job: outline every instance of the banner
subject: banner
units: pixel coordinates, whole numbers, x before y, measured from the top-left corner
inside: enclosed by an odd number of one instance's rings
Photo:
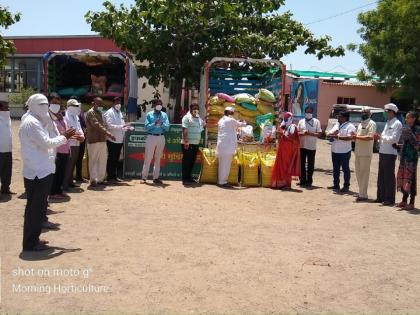
[[[294,114],[295,118],[303,118],[304,116],[305,110],[308,106],[313,108],[313,116],[317,118],[318,93],[319,80],[303,80],[301,81],[294,81],[292,85],[290,101],[289,110]]]
[[[145,146],[147,135],[143,123],[133,123],[132,125],[135,129],[131,131],[127,131],[125,135],[124,146],[124,177],[131,178],[141,178],[141,174],[144,161],[145,150]],[[182,149],[181,145],[182,133],[182,129],[181,125],[171,125],[169,130],[165,135],[166,142],[164,152],[161,161],[160,178],[163,179],[182,180]],[[201,155],[198,153],[196,163],[193,170],[193,177],[198,177],[201,169]],[[152,176],[154,160],[152,160],[149,172],[149,176]],[[199,146],[203,146],[203,136]]]

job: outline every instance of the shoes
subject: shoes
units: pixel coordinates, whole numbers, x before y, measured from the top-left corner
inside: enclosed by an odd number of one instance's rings
[[[341,193],[345,193],[349,192],[349,187],[348,186],[344,186],[344,187],[340,189],[340,191]]]
[[[73,183],[71,183],[67,186],[70,188],[80,188],[80,186]]]
[[[383,201],[378,199],[376,199],[372,201],[369,202],[374,203],[383,203]]]
[[[102,186],[106,186],[107,184],[103,181],[99,182],[98,181],[97,185]]]
[[[162,180],[158,179],[154,179],[153,182],[155,184],[163,184]]]
[[[305,187],[309,185],[308,184],[304,182],[300,182],[296,184],[301,187]]]
[[[69,198],[70,197],[66,194],[58,194],[54,195],[50,195],[49,197],[49,200],[64,200]]]
[[[140,182],[140,184],[146,184],[146,179],[141,179]]]
[[[341,188],[339,186],[335,185],[327,187],[327,189],[334,190],[338,190]]]
[[[361,198],[360,196],[356,198],[356,202],[367,202],[368,200],[368,198],[362,197]]]
[[[82,183],[86,183],[89,181],[83,178],[78,178],[74,180],[77,182]]]
[[[387,206],[394,206],[395,204],[395,202],[384,201],[383,203],[382,201],[382,205]]]

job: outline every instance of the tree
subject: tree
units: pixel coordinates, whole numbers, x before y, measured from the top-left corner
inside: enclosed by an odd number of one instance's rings
[[[359,76],[368,78],[374,76],[386,87],[402,86],[401,96],[420,99],[420,1],[414,0],[380,0],[376,9],[362,13],[358,16],[358,20],[362,27],[359,31],[362,38],[365,42],[359,46],[359,52],[365,59],[367,68],[370,73],[368,73],[363,69]]]
[[[87,12],[85,16],[93,31],[99,32],[103,37],[113,39],[118,46],[128,50],[140,61],[149,61],[148,66],[139,67],[139,75],[148,78],[150,84],[155,86],[162,80],[167,86],[172,79],[176,86],[177,95],[175,109],[177,114],[180,109],[181,89],[184,78],[188,87],[197,86],[199,82],[200,69],[206,61],[216,56],[230,57],[269,58],[278,59],[294,51],[300,46],[306,46],[305,53],[314,54],[320,59],[326,56],[344,56],[344,50],[341,46],[334,48],[329,43],[331,38],[327,36],[317,38],[302,24],[292,19],[292,14],[288,12],[281,14],[277,12],[284,3],[284,0],[213,0],[137,0],[135,4],[128,8],[123,5],[117,7],[109,1],[104,1],[104,12]]]
[[[19,13],[15,14],[10,13],[7,8],[0,5],[0,27],[7,29],[7,28],[20,20],[20,15]],[[14,53],[15,49],[14,45],[12,41],[7,40],[6,41],[0,33],[0,67],[4,66],[6,62],[7,58],[7,56]]]

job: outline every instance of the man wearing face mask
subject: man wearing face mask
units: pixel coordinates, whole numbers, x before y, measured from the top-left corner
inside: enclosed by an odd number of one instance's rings
[[[106,174],[107,150],[106,142],[107,138],[115,141],[116,139],[106,127],[102,113],[99,109],[102,105],[103,100],[99,97],[96,97],[92,103],[92,108],[86,113],[87,135],[87,145],[89,157],[89,162],[90,186],[94,187],[98,185],[105,185],[104,182]]]
[[[15,194],[10,189],[11,180],[12,174],[12,134],[10,112],[8,103],[0,100],[0,181],[1,185],[0,194],[6,195],[10,195]]]
[[[339,190],[344,193],[349,192],[351,174],[349,164],[351,156],[352,146],[351,144],[352,138],[356,131],[356,129],[353,124],[349,122],[350,112],[342,111],[338,117],[338,123],[332,128],[327,136],[334,141],[331,145],[333,168],[333,186],[328,187],[328,189]],[[344,175],[344,186],[340,189],[340,171],[342,167]]]
[[[115,138],[115,140],[108,140],[107,143],[108,152],[107,169],[107,181],[111,183],[121,182],[121,180],[117,178],[117,171],[118,163],[121,152],[123,146],[124,138],[124,134],[127,129],[130,125],[125,123],[123,116],[121,112],[121,97],[115,97],[113,101],[113,107],[106,111],[104,116],[107,126],[112,134]]]
[[[47,242],[39,239],[42,227],[42,223],[47,210],[47,201],[51,186],[51,182],[55,171],[55,148],[65,144],[75,133],[75,129],[69,129],[62,135],[51,137],[48,128],[51,119],[48,112],[48,100],[43,94],[35,94],[28,98],[28,114],[21,124],[19,131],[19,135],[21,143],[21,150],[23,165],[23,172],[27,202],[25,210],[23,240],[23,250],[43,250],[48,249]]]
[[[159,178],[160,170],[160,162],[165,146],[165,132],[169,131],[170,126],[168,117],[166,113],[162,112],[162,102],[159,100],[155,100],[153,104],[154,110],[147,113],[145,121],[145,128],[148,134],[146,139],[145,154],[145,158],[142,171],[142,182],[145,183],[148,177],[150,165],[154,156],[153,183],[162,184],[162,182]]]
[[[224,116],[219,120],[218,125],[218,134],[216,150],[216,154],[218,158],[218,185],[222,187],[229,187],[228,180],[229,175],[232,161],[233,157],[236,152],[237,148],[237,130],[241,127],[246,126],[246,122],[242,122],[237,120],[233,117],[235,111],[233,107],[226,107],[224,112]]]
[[[73,177],[75,166],[79,156],[79,150],[80,142],[84,142],[84,134],[80,124],[79,117],[81,110],[81,103],[74,99],[69,99],[67,102],[67,109],[65,117],[66,122],[70,128],[74,128],[76,131],[76,138],[69,141],[70,147],[70,156],[67,162],[64,180],[63,185],[63,189],[68,192],[69,188],[74,188],[78,187],[74,182]]]
[[[377,198],[375,202],[388,206],[392,206],[395,204],[396,188],[395,163],[398,154],[396,148],[403,130],[402,123],[397,118],[398,107],[394,104],[391,103],[384,106],[387,117],[387,122],[381,135],[375,134],[374,140],[380,140],[379,161],[379,166],[377,182]]]
[[[300,120],[298,124],[298,128],[300,141],[301,167],[300,186],[310,188],[313,183],[313,177],[316,151],[317,139],[320,135],[322,131],[320,121],[313,117],[313,108],[308,106],[305,110],[305,118]]]
[[[56,154],[55,167],[55,172],[52,183],[50,195],[50,200],[59,200],[66,199],[69,197],[64,194],[62,189],[67,163],[70,153],[70,147],[69,142],[67,142],[56,149]],[[59,134],[63,135],[69,128],[61,112],[64,112],[64,108],[60,104],[52,103],[49,106],[50,115],[59,133]]]
[[[361,123],[358,126],[356,135],[353,136],[353,140],[355,140],[355,170],[358,184],[359,188],[359,194],[357,198],[356,197],[356,202],[363,202],[368,200],[368,190],[370,170],[371,161],[373,153],[374,137],[376,130],[376,123],[370,119],[370,110],[364,110],[361,117],[362,119]]]
[[[190,109],[188,113],[183,117],[182,122],[183,134],[183,138],[181,142],[183,155],[182,164],[182,179],[184,186],[195,182],[192,178],[192,172],[196,159],[197,155],[202,132],[204,129],[204,124],[203,120],[199,117],[199,105],[195,103],[190,105]]]

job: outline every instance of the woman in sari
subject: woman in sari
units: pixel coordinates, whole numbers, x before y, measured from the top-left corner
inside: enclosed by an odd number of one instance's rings
[[[411,111],[406,114],[406,120],[407,126],[403,129],[401,137],[402,143],[400,162],[400,164],[397,176],[397,190],[402,192],[403,196],[402,202],[397,206],[405,210],[410,210],[414,209],[417,181],[417,175],[418,153],[420,142],[420,128],[418,118],[419,116],[417,112]],[[409,205],[407,202],[410,195],[410,200]]]
[[[300,175],[300,142],[297,128],[293,123],[293,114],[289,112],[286,112],[282,123],[278,131],[279,139],[276,160],[273,167],[272,178],[272,188],[291,189],[292,176],[299,177]]]

